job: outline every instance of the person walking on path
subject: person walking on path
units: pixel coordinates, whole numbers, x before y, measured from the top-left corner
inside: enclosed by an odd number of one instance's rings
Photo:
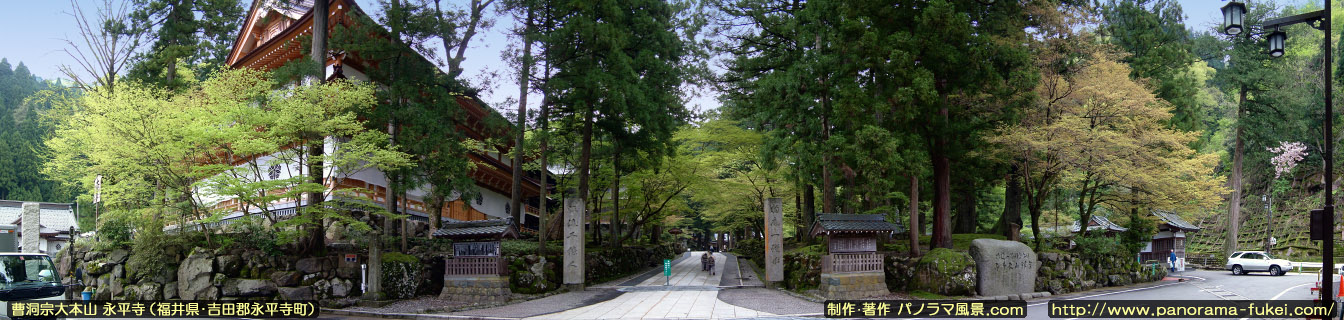
[[[1169,257],[1170,265],[1169,265],[1171,272],[1175,273],[1176,269],[1176,264],[1177,258],[1173,251],[1169,251]]]
[[[712,276],[714,273],[714,264],[715,262],[713,257],[708,251],[701,256],[702,264],[702,271],[710,271]]]

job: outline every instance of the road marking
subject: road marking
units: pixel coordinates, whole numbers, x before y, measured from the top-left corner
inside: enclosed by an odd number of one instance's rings
[[[1312,284],[1310,283],[1303,283],[1305,284],[1300,284],[1296,286],[1291,287],[1284,290],[1280,293],[1269,300],[1276,300],[1291,290],[1292,290],[1305,285]],[[1239,320],[1246,320],[1251,318],[1247,317],[1246,318],[1242,318]]]

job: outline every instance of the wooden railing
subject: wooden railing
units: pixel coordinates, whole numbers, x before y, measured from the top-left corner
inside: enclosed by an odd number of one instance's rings
[[[445,275],[507,275],[504,260],[499,257],[458,257],[445,259]]]
[[[884,256],[879,253],[838,253],[826,255],[822,257],[822,273],[831,273],[883,271]]]

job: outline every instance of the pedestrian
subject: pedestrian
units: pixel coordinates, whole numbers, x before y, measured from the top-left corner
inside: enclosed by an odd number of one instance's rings
[[[1177,258],[1173,251],[1169,252],[1170,269],[1173,274],[1176,270],[1176,264]]]
[[[713,276],[715,273],[714,268],[715,260],[711,253],[705,253],[702,258],[704,262],[706,271],[709,271]]]
[[[705,252],[707,253],[702,254],[701,259],[702,267],[702,271],[709,271],[712,259],[709,252]]]

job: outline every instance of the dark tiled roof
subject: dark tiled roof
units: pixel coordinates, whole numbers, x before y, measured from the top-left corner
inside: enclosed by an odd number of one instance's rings
[[[1153,214],[1161,219],[1165,223],[1184,230],[1193,231],[1201,230],[1200,228],[1184,220],[1177,214],[1173,212],[1158,210],[1154,210]]]
[[[816,227],[820,228],[819,232],[842,231],[875,231],[888,232],[902,230],[895,225],[886,221],[883,215],[877,214],[820,214],[817,219]]]
[[[434,237],[459,238],[497,238],[507,236],[511,236],[516,237],[516,233],[511,227],[510,219],[492,219],[475,221],[446,223],[438,230],[434,233]]]
[[[1122,227],[1112,222],[1108,219],[1099,215],[1092,215],[1092,222],[1097,225],[1088,225],[1088,231],[1102,230],[1122,232],[1127,230],[1127,228]],[[1073,226],[1071,230],[1072,232],[1076,233],[1080,231],[1078,222],[1074,222]]]

